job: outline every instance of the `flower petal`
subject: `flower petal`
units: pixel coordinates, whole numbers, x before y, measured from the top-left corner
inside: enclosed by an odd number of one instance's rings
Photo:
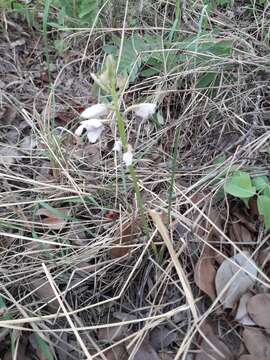
[[[75,135],[77,136],[81,136],[83,131],[85,128],[83,124],[79,125],[79,126],[75,131]]]
[[[128,146],[128,151],[123,154],[123,162],[125,163],[126,167],[130,167],[128,166],[132,165],[133,159],[132,147],[129,144]]]
[[[131,110],[133,110],[136,116],[137,116],[143,119],[147,119],[155,113],[156,107],[157,106],[156,103],[140,103],[142,104],[138,104],[130,106],[126,111],[127,112]]]
[[[113,150],[119,152],[122,150],[122,142],[120,140],[116,140],[114,145]]]
[[[106,116],[109,112],[108,105],[104,104],[95,104],[84,110],[80,115],[81,118],[86,119],[101,118],[99,117]]]
[[[90,143],[95,143],[100,136],[104,128],[103,124],[101,127],[93,127],[87,131],[87,136]]]
[[[91,128],[96,128],[103,127],[103,123],[98,119],[88,119],[90,120],[85,120],[81,122],[81,123],[87,131],[93,129]]]

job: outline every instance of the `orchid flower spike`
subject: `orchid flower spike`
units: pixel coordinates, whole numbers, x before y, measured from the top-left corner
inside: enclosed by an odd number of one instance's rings
[[[109,111],[108,105],[104,104],[100,103],[102,104],[96,104],[89,107],[84,110],[80,115],[81,118],[86,119],[99,119],[108,115]]]
[[[100,136],[103,130],[104,130],[104,126],[102,122],[98,119],[92,119],[88,120],[82,121],[80,126],[76,129],[75,134],[77,136],[81,136],[84,130],[88,131],[87,132],[87,136],[90,143],[95,143]]]
[[[133,111],[134,111],[135,115],[139,117],[144,120],[148,119],[149,118],[155,113],[157,105],[156,103],[139,103],[141,104],[136,104],[131,106],[128,108],[127,108],[126,112]]]

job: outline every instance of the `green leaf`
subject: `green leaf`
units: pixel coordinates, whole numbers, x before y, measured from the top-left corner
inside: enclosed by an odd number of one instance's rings
[[[254,196],[256,192],[256,188],[252,186],[250,175],[248,173],[240,171],[237,171],[227,180],[224,186],[224,188],[225,192],[234,196],[242,199],[247,198]]]
[[[81,19],[87,15],[89,15],[94,16],[96,13],[98,9],[98,5],[96,0],[82,0],[79,2],[79,6],[78,15]]]
[[[54,357],[51,351],[50,352],[50,348],[46,341],[38,335],[36,333],[35,335],[35,339],[37,347],[41,353],[43,355],[44,359],[49,360],[54,360]]]
[[[160,69],[150,67],[148,68],[147,68],[141,71],[140,75],[143,77],[148,77],[146,78],[159,74],[160,70]]]
[[[255,187],[257,191],[261,191],[265,189],[269,184],[268,178],[265,176],[257,176],[252,179],[252,183]]]
[[[155,49],[160,47],[160,36],[153,35],[149,35],[141,36],[138,34],[134,34],[130,37],[126,37],[123,43],[120,62],[118,71],[121,73],[128,73],[131,83],[135,80],[142,65],[145,64],[151,65],[149,61],[152,56],[151,51]],[[117,36],[113,35],[112,38],[112,44],[103,46],[103,50],[108,54],[112,54],[117,59],[119,55],[119,51],[121,44],[121,38]],[[155,65],[157,62],[155,59]],[[155,72],[158,73],[158,70]]]
[[[265,188],[263,192],[263,196],[264,195],[270,198],[270,185],[268,184]]]
[[[259,214],[263,216],[265,228],[268,229],[266,230],[270,229],[270,197],[264,195],[260,195],[257,199],[257,205],[259,213]]]

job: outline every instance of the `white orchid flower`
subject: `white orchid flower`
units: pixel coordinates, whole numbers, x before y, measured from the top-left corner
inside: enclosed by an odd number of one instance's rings
[[[132,165],[133,161],[133,154],[131,145],[128,145],[127,153],[126,151],[123,155],[123,162],[125,163],[126,167],[128,167]]]
[[[107,104],[102,104],[96,104],[89,107],[84,110],[80,115],[81,118],[86,119],[98,119],[102,117],[105,117],[109,112],[109,108]]]
[[[128,108],[127,108],[126,112],[133,111],[134,111],[135,115],[145,120],[152,116],[155,113],[157,105],[156,103],[139,103],[141,104],[136,104],[131,106]]]
[[[82,121],[80,126],[76,129],[75,134],[77,136],[81,136],[84,130],[88,131],[87,132],[87,136],[90,143],[95,143],[100,136],[103,130],[104,130],[104,126],[102,122],[98,119],[90,119],[88,120]]]
[[[121,140],[116,140],[114,145],[113,150],[117,152],[121,152],[122,148],[122,144]]]

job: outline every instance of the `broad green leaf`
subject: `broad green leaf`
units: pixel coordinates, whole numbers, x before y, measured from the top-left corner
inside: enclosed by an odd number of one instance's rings
[[[225,192],[234,196],[242,199],[247,198],[254,196],[256,192],[256,188],[252,186],[250,175],[248,173],[240,171],[237,171],[227,180],[224,186],[224,188]]]
[[[252,179],[252,183],[255,187],[257,191],[261,191],[265,189],[269,184],[268,178],[265,176],[257,176]]]
[[[259,213],[259,214],[263,216],[265,228],[268,229],[270,229],[270,197],[263,195],[259,195],[257,199],[257,205]]]

